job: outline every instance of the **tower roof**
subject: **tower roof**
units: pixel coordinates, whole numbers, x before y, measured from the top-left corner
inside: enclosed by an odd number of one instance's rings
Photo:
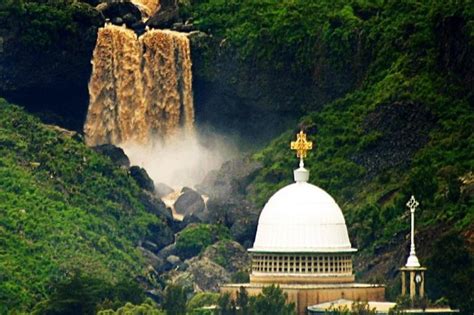
[[[281,189],[270,198],[262,211],[259,219],[256,237],[253,248],[249,251],[260,252],[350,252],[355,251],[351,246],[344,217],[341,210],[333,198],[322,189],[305,181],[299,181]],[[300,169],[295,171],[295,176],[304,172]]]
[[[356,251],[351,246],[344,217],[341,210],[333,198],[324,190],[307,182],[309,178],[309,171],[305,169],[302,158],[307,155],[300,154],[300,168],[294,171],[295,183],[285,186],[274,194],[268,201],[260,214],[254,246],[249,250],[255,252],[351,252]],[[306,143],[306,135],[300,131],[298,140],[303,139]],[[305,145],[299,145],[304,149]],[[294,142],[291,149],[295,147]]]

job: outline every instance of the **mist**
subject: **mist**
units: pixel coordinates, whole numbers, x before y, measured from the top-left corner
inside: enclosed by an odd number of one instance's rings
[[[177,135],[173,135],[172,139],[167,141],[163,141],[156,137],[147,146],[129,142],[120,145],[128,156],[132,165],[136,165],[144,168],[153,180],[155,184],[163,183],[175,189],[178,189],[184,186],[193,187],[201,182],[210,171],[219,169],[222,163],[235,157],[237,153],[237,149],[235,143],[231,137],[210,133],[186,132],[180,131]]]

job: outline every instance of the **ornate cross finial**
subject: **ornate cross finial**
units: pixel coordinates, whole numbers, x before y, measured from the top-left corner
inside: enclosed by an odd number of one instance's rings
[[[420,202],[416,201],[415,197],[412,195],[410,199],[407,203],[406,206],[410,209],[411,215],[411,237],[410,254],[407,260],[406,267],[420,267],[420,264],[415,251],[415,238],[414,240],[415,234],[415,210],[418,206]]]
[[[415,212],[415,209],[418,207],[419,203],[420,202],[416,201],[415,197],[412,195],[409,201],[408,201],[406,205],[410,210],[411,212]]]
[[[301,130],[297,135],[297,140],[295,141],[291,141],[290,146],[291,150],[295,150],[296,152],[297,157],[300,158],[300,167],[304,166],[303,160],[307,155],[307,151],[311,150],[312,148],[312,141],[307,141],[306,136],[306,134]]]

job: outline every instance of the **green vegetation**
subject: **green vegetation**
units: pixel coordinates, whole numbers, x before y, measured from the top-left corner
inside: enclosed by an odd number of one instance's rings
[[[187,303],[187,309],[188,313],[193,314],[200,314],[199,312],[203,307],[208,306],[217,305],[218,300],[220,295],[218,293],[204,292],[199,292],[190,299]]]
[[[295,307],[294,303],[287,304],[287,294],[282,291],[279,286],[272,285],[267,287],[263,287],[261,293],[256,296],[249,296],[245,288],[241,287],[237,293],[237,297],[235,301],[231,299],[230,295],[227,293],[221,295],[218,301],[219,310],[219,314],[224,315],[246,315],[244,314],[261,315],[271,314],[278,315],[290,315],[295,314]]]
[[[208,246],[211,245],[220,240],[229,239],[230,235],[229,231],[223,225],[201,224],[194,224],[188,226],[176,236],[176,249],[178,250],[180,258],[189,258],[198,254]]]
[[[46,314],[50,315],[71,314],[95,314],[97,309],[107,308],[111,307],[114,308],[123,304],[123,301],[130,301],[138,303],[144,299],[144,295],[143,291],[136,283],[124,280],[117,283],[113,286],[101,279],[81,275],[81,270],[75,270],[72,275],[67,275],[67,278],[62,280],[58,283],[51,283],[51,293],[49,298],[37,304],[33,310],[33,314]]]
[[[180,286],[172,284],[170,284],[165,288],[164,295],[163,307],[167,315],[181,315],[186,313],[186,305],[187,299],[186,292],[184,288]]]
[[[328,315],[330,314],[339,315],[366,315],[377,314],[376,310],[375,308],[371,309],[367,302],[363,302],[358,301],[354,302],[353,302],[350,309],[346,306],[341,306],[337,307],[331,306],[327,312]]]
[[[193,16],[197,25],[237,51],[244,62],[255,63],[263,67],[289,69],[314,82],[314,90],[329,84],[334,93],[347,81],[354,81],[347,93],[320,108],[318,101],[307,105],[308,114],[301,119],[301,124],[309,133],[317,148],[309,155],[306,165],[311,171],[311,182],[320,186],[334,196],[345,213],[354,245],[360,248],[365,259],[374,255],[376,249],[397,251],[409,229],[405,203],[413,193],[420,202],[417,218],[420,235],[428,239],[438,239],[450,233],[468,238],[474,226],[474,207],[469,189],[472,185],[474,138],[471,133],[474,114],[472,109],[473,91],[474,9],[468,1],[324,1],[243,1],[203,0],[186,7],[186,14]],[[422,243],[421,262],[429,262],[432,275],[447,275],[427,284],[433,299],[445,296],[464,311],[472,312],[473,290],[465,291],[474,275],[472,268],[458,268],[472,261],[472,242],[462,241],[456,243],[462,255],[444,255],[442,260],[429,257],[445,249],[445,242]],[[251,197],[260,206],[279,188],[291,182],[293,169],[298,163],[287,147],[296,133],[292,130],[283,134],[254,157],[265,165],[252,184]],[[450,278],[448,265],[457,269],[455,278]],[[463,296],[464,302],[456,298]]]
[[[147,299],[144,303],[139,305],[135,305],[128,303],[124,306],[117,309],[117,311],[109,310],[99,311],[96,315],[165,315],[165,313],[157,308],[156,304],[150,299]]]
[[[0,313],[5,314],[9,311],[26,312],[39,302],[50,307],[65,293],[61,288],[71,285],[96,292],[114,291],[120,284],[129,283],[135,276],[144,274],[142,258],[136,247],[137,242],[149,234],[148,227],[153,224],[162,225],[156,216],[147,213],[139,200],[140,189],[126,171],[113,165],[110,160],[94,152],[66,131],[42,124],[19,108],[0,99]],[[140,302],[127,293],[99,293],[92,301],[102,302],[108,299],[114,303],[118,300]],[[85,283],[77,282],[73,275],[79,271]],[[92,297],[82,292],[77,293],[77,299]]]
[[[19,42],[21,47],[30,49],[34,51],[48,50],[49,51],[60,46],[64,49],[78,50],[77,44],[83,42],[73,40],[85,36],[90,36],[95,39],[95,34],[87,32],[84,35],[84,28],[88,22],[100,20],[99,13],[93,9],[90,5],[79,1],[71,0],[50,0],[46,1],[26,0],[8,0],[0,2],[0,26],[10,27],[14,29],[19,28],[23,31],[19,35]]]

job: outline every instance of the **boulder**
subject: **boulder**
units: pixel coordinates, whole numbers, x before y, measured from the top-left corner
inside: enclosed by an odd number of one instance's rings
[[[222,166],[220,170],[210,172],[203,181],[197,188],[198,192],[208,195],[207,208],[205,214],[200,217],[206,222],[223,224],[229,228],[233,238],[243,245],[247,247],[251,246],[255,236],[258,219],[261,209],[248,200],[246,196],[249,189],[249,185],[262,167],[261,163],[253,161],[250,158],[246,157],[226,162]]]
[[[141,244],[141,246],[150,251],[154,253],[157,253],[155,252],[159,251],[158,245],[150,241],[146,240]]]
[[[163,183],[159,183],[155,185],[155,193],[157,196],[161,198],[165,196],[170,194],[170,193],[174,192],[173,188],[172,188],[167,185]]]
[[[124,23],[129,27],[142,20],[142,16],[140,10],[131,2],[109,2],[107,3],[98,5],[96,8],[103,14],[105,18],[110,19],[111,22],[115,24],[120,25]]]
[[[115,145],[109,144],[105,144],[97,146],[91,148],[95,151],[103,155],[107,156],[111,159],[113,163],[121,167],[125,168],[129,168],[130,166],[130,162],[128,158],[122,148],[114,146]]]
[[[165,259],[170,256],[172,255],[176,255],[177,251],[176,249],[176,245],[175,244],[171,244],[167,246],[160,250],[157,254],[160,258]]]
[[[166,260],[169,265],[169,269],[182,270],[186,269],[186,266],[178,256],[174,255],[171,255],[167,257]]]
[[[173,221],[171,210],[168,208],[166,206],[162,200],[154,195],[146,191],[143,191],[140,196],[140,200],[143,205],[148,212],[153,214],[159,217],[169,224]]]
[[[258,172],[263,166],[260,162],[252,161],[249,157],[245,157],[225,162],[218,171],[210,172],[205,178],[202,183],[197,186],[197,191],[205,194],[214,199],[226,200],[233,197],[241,197],[246,195],[246,188],[254,178]]]
[[[208,247],[201,256],[207,258],[223,267],[230,273],[234,273],[238,271],[245,271],[249,269],[251,260],[249,255],[244,247],[238,243],[234,241],[227,240],[223,240],[216,243]]]
[[[148,228],[149,234],[150,234],[146,240],[154,244],[155,248],[156,247],[154,252],[157,252],[170,244],[174,242],[174,234],[172,230],[165,224],[149,224]]]
[[[164,260],[145,248],[140,246],[138,248],[142,254],[145,260],[146,264],[150,265],[154,270],[161,270],[165,262]]]
[[[218,292],[221,284],[230,282],[230,275],[223,267],[219,265],[204,256],[203,258],[199,259],[194,258],[188,261],[189,266],[186,272],[190,273],[192,275],[193,281],[196,287],[194,291],[207,291]]]
[[[147,25],[154,28],[170,28],[177,19],[179,14],[178,13],[178,5],[177,0],[160,0],[160,7],[158,11],[146,22]]]
[[[192,215],[197,216],[197,214],[204,212],[205,208],[205,204],[203,199],[200,194],[193,190],[188,188],[186,189],[183,188],[183,193],[179,196],[174,205],[175,211],[180,214],[186,217]]]
[[[135,179],[140,188],[150,192],[154,192],[155,189],[153,180],[150,178],[145,169],[142,168],[138,166],[133,166],[129,169],[131,177]]]

